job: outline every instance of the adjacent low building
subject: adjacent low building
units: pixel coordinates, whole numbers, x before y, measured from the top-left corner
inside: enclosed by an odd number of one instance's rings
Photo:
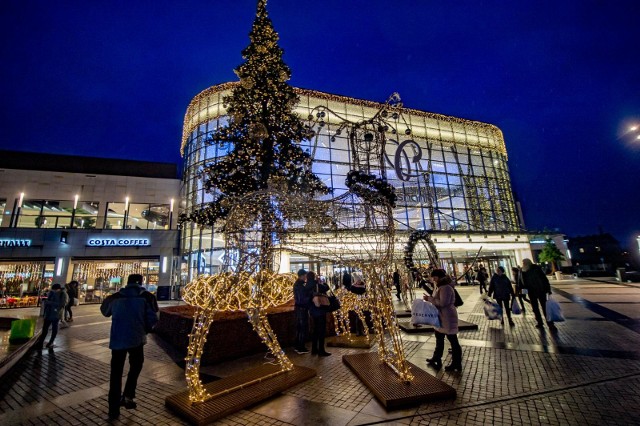
[[[18,152],[1,151],[0,159],[0,285],[6,294],[22,300],[30,295],[34,296],[53,283],[66,283],[72,280],[80,281],[80,302],[96,302],[120,288],[129,273],[142,273],[149,290],[157,291],[159,299],[171,298],[173,285],[179,281],[179,232],[176,228],[177,208],[180,198],[181,181],[175,164]]]

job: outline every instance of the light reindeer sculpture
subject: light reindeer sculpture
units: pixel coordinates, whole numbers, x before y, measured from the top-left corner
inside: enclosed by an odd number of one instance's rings
[[[280,275],[273,272],[279,269],[279,263],[284,253],[299,253],[310,257],[359,269],[369,283],[366,297],[376,333],[379,360],[389,366],[404,382],[412,380],[396,321],[390,294],[382,279],[388,275],[393,253],[394,225],[391,206],[369,189],[357,186],[337,198],[321,201],[289,195],[285,191],[271,190],[258,191],[239,199],[234,203],[224,224],[224,233],[226,240],[225,272],[211,276],[199,277],[185,287],[183,299],[196,308],[187,357],[186,373],[190,401],[195,404],[214,397],[206,392],[199,377],[200,361],[214,312],[218,311],[245,310],[254,329],[275,357],[283,372],[291,370],[293,365],[280,346],[266,316],[266,308],[285,303],[293,297],[292,289],[294,278],[291,274]]]
[[[354,312],[363,325],[363,333],[368,340],[370,338],[368,325],[367,327],[366,318],[364,312],[371,310],[371,304],[367,293],[361,294],[356,294],[343,288],[333,291],[340,301],[341,308],[333,313],[336,333],[337,336],[346,336],[349,340],[352,336],[349,315],[350,310]]]

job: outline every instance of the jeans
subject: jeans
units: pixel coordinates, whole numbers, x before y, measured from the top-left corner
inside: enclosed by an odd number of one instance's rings
[[[305,348],[306,342],[308,337],[309,325],[309,316],[308,309],[303,307],[295,306],[294,310],[296,319],[296,349],[301,349]]]
[[[313,317],[312,347],[312,353],[325,353],[324,343],[326,332],[326,314]]]
[[[540,313],[540,306],[542,309],[546,320],[546,303],[547,295],[543,293],[544,294],[529,293],[530,302],[538,325],[543,325],[542,316]],[[553,322],[549,322],[548,325],[553,325]]]
[[[480,294],[483,294],[483,289],[485,293],[489,293],[488,292],[486,285],[486,281],[479,281],[479,286]]]
[[[48,332],[50,325],[53,331],[49,340],[49,344],[53,344],[58,331],[59,319],[51,320],[45,319],[43,324],[43,328],[41,334],[41,335],[36,344],[36,348],[42,348]]]
[[[461,366],[462,358],[462,350],[460,345],[458,341],[457,334],[446,334],[435,331],[436,345],[432,359],[440,361],[442,357],[444,350],[444,340],[446,336],[450,343],[452,350],[452,365],[457,366]]]
[[[121,350],[112,350],[110,382],[110,387],[108,396],[109,410],[112,414],[119,412],[120,401],[123,396],[131,399],[135,398],[135,394],[138,378],[143,366],[144,360],[144,356],[143,345],[140,346]],[[122,378],[125,360],[128,353],[129,355],[129,370],[123,393],[121,390],[122,386]]]
[[[509,321],[512,321],[511,314],[511,309],[510,298],[508,297],[505,299],[500,299],[496,298],[496,301],[500,307],[501,305],[503,309],[503,314],[507,314],[506,315]]]

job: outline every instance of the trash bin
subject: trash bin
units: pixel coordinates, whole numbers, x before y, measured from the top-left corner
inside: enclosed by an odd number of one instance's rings
[[[625,268],[617,268],[616,271],[616,276],[619,282],[626,282],[626,272]]]
[[[171,286],[167,285],[168,286],[159,286],[158,285],[156,294],[157,296],[157,300],[162,301],[170,300],[170,296]]]

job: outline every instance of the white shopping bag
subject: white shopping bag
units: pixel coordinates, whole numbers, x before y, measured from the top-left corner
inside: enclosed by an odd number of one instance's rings
[[[501,307],[494,299],[487,297],[483,297],[484,303],[484,312],[487,319],[491,320],[502,319],[503,312]]]
[[[565,321],[561,308],[559,303],[549,296],[546,305],[546,314],[547,312],[546,320],[549,322],[561,322]]]
[[[441,326],[438,309],[431,303],[422,299],[417,299],[412,302],[411,316],[411,320],[412,324],[425,324],[432,325],[435,327],[440,328]]]
[[[522,311],[520,306],[516,298],[514,297],[513,297],[511,306],[511,310],[513,314],[517,315],[521,314]]]

